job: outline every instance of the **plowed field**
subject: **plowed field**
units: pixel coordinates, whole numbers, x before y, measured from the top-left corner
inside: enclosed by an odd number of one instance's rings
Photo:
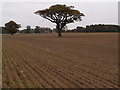
[[[3,82],[2,84],[4,88],[117,88],[118,86],[118,37],[117,33],[64,33],[62,38],[58,38],[56,34],[18,34],[11,36],[13,35],[3,35],[2,42],[3,47],[2,48],[3,55],[2,57],[3,67],[2,78]]]

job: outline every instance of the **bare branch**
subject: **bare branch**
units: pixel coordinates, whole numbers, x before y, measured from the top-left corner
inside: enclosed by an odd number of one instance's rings
[[[55,21],[47,17],[44,17],[44,18],[49,20],[50,21],[54,23],[57,23]]]

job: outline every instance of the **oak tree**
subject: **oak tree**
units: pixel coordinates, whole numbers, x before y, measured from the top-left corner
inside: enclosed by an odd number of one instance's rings
[[[58,32],[58,37],[59,37],[63,36],[61,35],[62,27],[63,29],[65,25],[70,23],[74,23],[74,21],[81,21],[81,17],[85,15],[84,14],[77,10],[75,10],[73,6],[60,5],[58,4],[56,5],[54,5],[48,8],[49,9],[39,10],[34,13],[37,14],[46,19],[52,22],[52,23],[56,23],[56,28]]]

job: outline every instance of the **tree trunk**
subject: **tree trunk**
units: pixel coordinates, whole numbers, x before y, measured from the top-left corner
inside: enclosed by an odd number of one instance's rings
[[[58,37],[62,37],[61,30],[62,29],[58,29]]]

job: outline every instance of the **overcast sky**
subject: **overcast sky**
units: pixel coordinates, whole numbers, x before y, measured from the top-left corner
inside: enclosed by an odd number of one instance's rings
[[[81,22],[77,22],[73,23],[67,25],[69,29],[72,29],[77,27],[78,26],[84,26],[94,24],[118,24],[118,3],[116,2],[6,2],[2,3],[2,26],[4,26],[4,24],[11,20],[14,20],[16,23],[21,24],[23,30],[27,25],[30,25],[33,29],[36,26],[46,27],[55,28],[55,24],[54,24],[47,20],[43,18],[38,15],[34,14],[35,11],[44,9],[48,8],[52,5],[59,4],[65,4],[69,6],[74,6],[75,8],[76,9],[85,14],[85,17],[83,17]]]

